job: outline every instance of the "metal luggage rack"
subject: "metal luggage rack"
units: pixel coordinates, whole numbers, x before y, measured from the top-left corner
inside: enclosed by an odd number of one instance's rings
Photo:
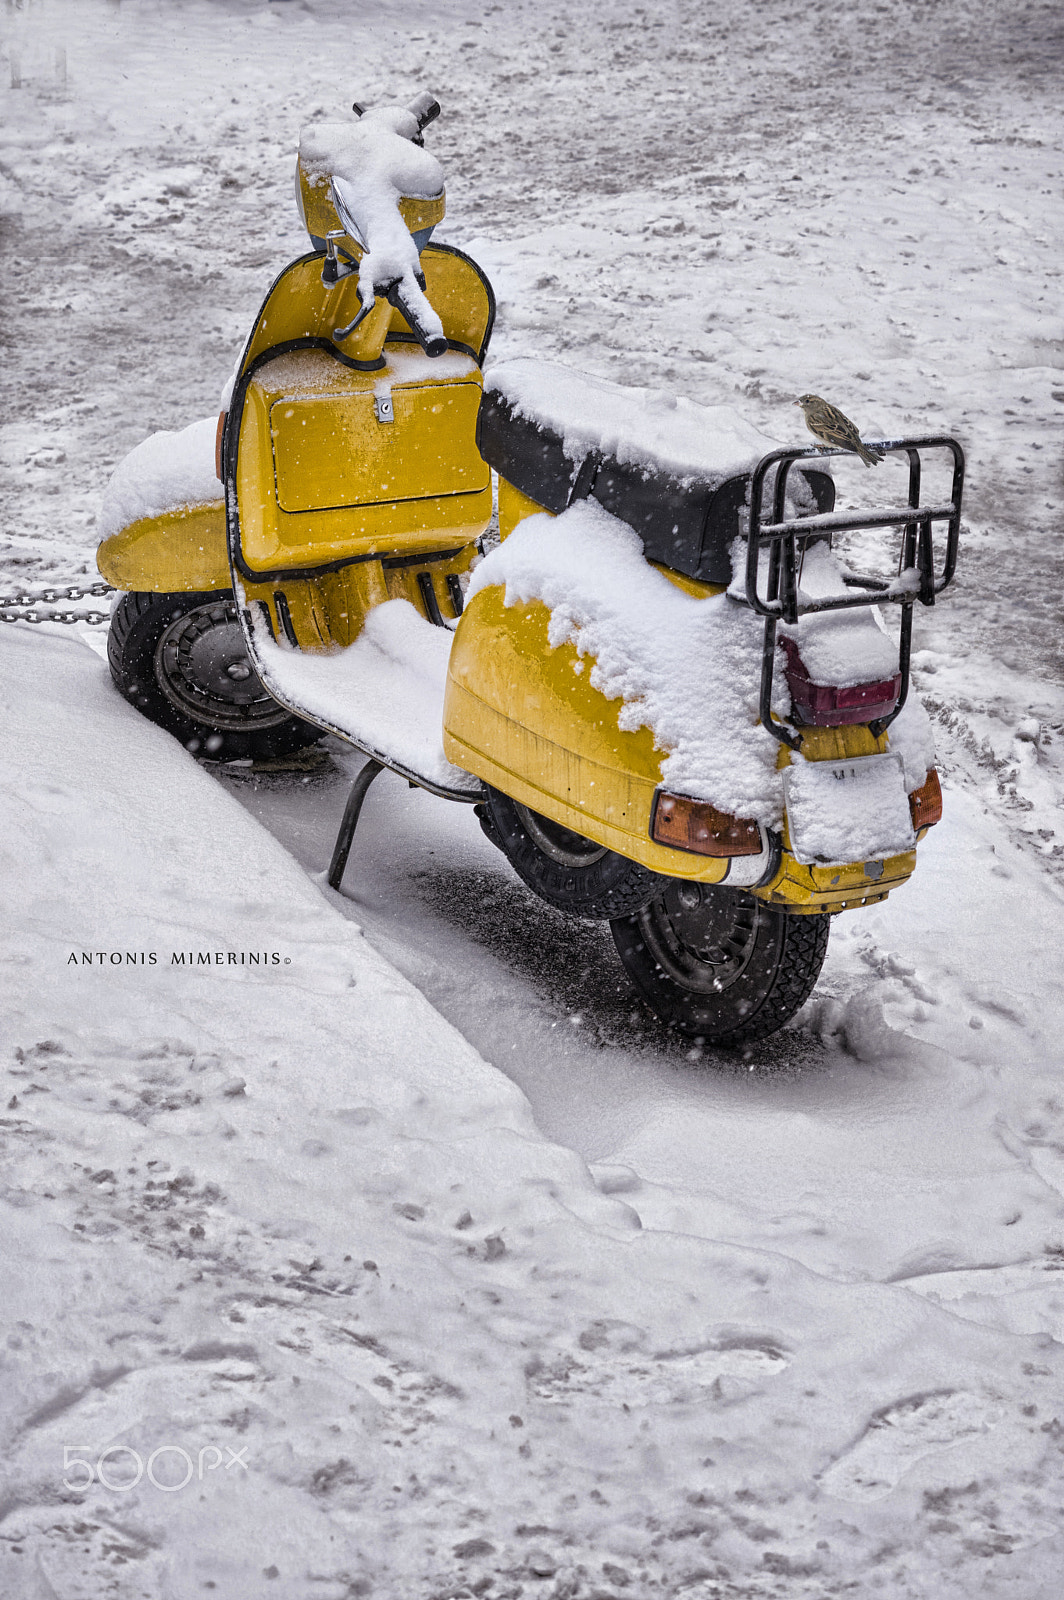
[[[903,606],[899,646],[900,693],[892,712],[868,724],[878,737],[900,712],[908,694],[913,608],[916,601],[929,607],[952,580],[956,567],[965,463],[961,444],[945,435],[871,442],[884,454],[906,454],[909,464],[907,505],[860,512],[831,512],[787,520],[785,512],[789,472],[797,461],[855,454],[836,448],[780,449],[763,457],[752,475],[744,601],[765,620],[759,712],[763,725],[781,742],[798,751],[802,733],[774,720],[770,709],[778,623],[796,625],[801,615],[892,602]],[[800,594],[800,577],[805,548],[814,536],[894,525],[904,529],[897,576],[892,580],[846,573],[842,582],[861,593],[814,598]],[[921,450],[947,449],[953,457],[953,479],[949,503],[921,506]],[[941,571],[936,571],[933,537],[933,523],[947,523],[945,554]],[[765,521],[765,491],[770,472],[776,468],[770,519]],[[759,591],[760,553],[766,546],[770,552],[763,594]]]

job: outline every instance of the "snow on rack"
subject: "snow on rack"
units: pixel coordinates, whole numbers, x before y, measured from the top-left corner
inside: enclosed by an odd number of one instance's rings
[[[223,489],[215,471],[215,445],[217,418],[213,416],[196,422],[178,432],[158,431],[138,445],[117,466],[104,491],[97,524],[99,540],[107,539],[132,523],[182,509],[192,509],[223,501]]]
[[[812,614],[802,617],[797,627],[781,626],[780,633],[794,637],[799,645],[802,660],[814,683],[841,686],[886,679],[898,671],[898,644],[886,631],[878,606],[864,606],[858,609]],[[814,600],[845,593],[844,570],[826,542],[812,545],[805,552],[801,570],[799,600]]]
[[[899,669],[899,642],[888,631],[878,604],[855,609],[806,614],[795,627],[781,626],[780,633],[796,639],[802,661],[814,683],[843,687],[888,679]],[[927,711],[910,689],[905,705],[889,729],[888,744],[891,753],[901,756],[907,793],[921,786],[935,760],[934,735]],[[805,553],[800,576],[800,599],[813,599],[845,593],[845,569],[826,542],[811,545]],[[860,859],[860,851],[845,858]]]
[[[484,386],[507,399],[519,415],[561,434],[566,455],[575,460],[590,450],[614,456],[622,463],[669,470],[680,476],[714,483],[750,469],[759,459],[778,446],[778,441],[760,432],[729,406],[707,406],[659,390],[622,386],[553,362],[517,357],[491,367]]]

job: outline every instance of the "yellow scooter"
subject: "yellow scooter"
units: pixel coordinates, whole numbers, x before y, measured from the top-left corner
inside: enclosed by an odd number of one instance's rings
[[[877,442],[907,469],[904,500],[860,511],[835,510],[835,483],[822,458],[853,452],[778,447],[729,411],[604,382],[542,360],[508,360],[481,374],[495,311],[490,283],[466,254],[430,239],[444,212],[443,174],[421,138],[440,106],[426,94],[407,107],[356,108],[352,122],[312,124],[301,136],[296,191],[313,247],[273,283],[246,343],[211,447],[212,421],[146,441],[118,467],[105,503],[99,569],[124,595],[113,612],[108,655],[118,689],[199,755],[276,756],[332,732],[368,755],[347,804],[328,877],[339,888],[365,792],[383,767],[443,798],[475,804],[483,829],[537,894],[572,915],[610,920],[621,962],[654,1011],[685,1035],[722,1043],[761,1038],[781,1027],[809,997],[825,957],[830,914],[881,900],[914,871],[917,842],[942,813],[926,718],[907,696],[913,605],[930,605],[954,575],[965,463],[958,443],[943,436]],[[850,570],[840,545],[886,532],[894,539],[893,571],[869,578]],[[943,493],[921,500],[925,458],[946,463]],[[878,619],[882,604],[901,607],[897,641]],[[493,468],[498,478],[498,538],[493,541]]]

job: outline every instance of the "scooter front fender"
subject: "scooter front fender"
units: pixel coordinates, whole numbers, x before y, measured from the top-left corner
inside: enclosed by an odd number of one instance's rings
[[[220,497],[217,502],[190,508],[183,507],[131,523],[102,542],[96,560],[103,579],[122,591],[173,593],[230,590],[231,582],[227,549],[224,501]]]

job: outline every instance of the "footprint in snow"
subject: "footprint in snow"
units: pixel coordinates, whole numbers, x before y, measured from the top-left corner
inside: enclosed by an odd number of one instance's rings
[[[906,1399],[875,1414],[860,1438],[822,1474],[820,1482],[831,1496],[855,1503],[880,1500],[890,1494],[905,1473],[920,1459],[987,1430],[998,1419],[988,1404],[973,1395],[962,1392],[943,1392]]]
[[[624,1359],[583,1346],[579,1358],[567,1355],[549,1364],[541,1364],[528,1371],[530,1393],[537,1398],[561,1404],[580,1395],[590,1395],[614,1407],[639,1408],[655,1404],[689,1403],[704,1400],[720,1404],[740,1399],[759,1390],[765,1380],[778,1374],[790,1364],[788,1358],[770,1342],[753,1342],[682,1352],[648,1353],[640,1357]]]

